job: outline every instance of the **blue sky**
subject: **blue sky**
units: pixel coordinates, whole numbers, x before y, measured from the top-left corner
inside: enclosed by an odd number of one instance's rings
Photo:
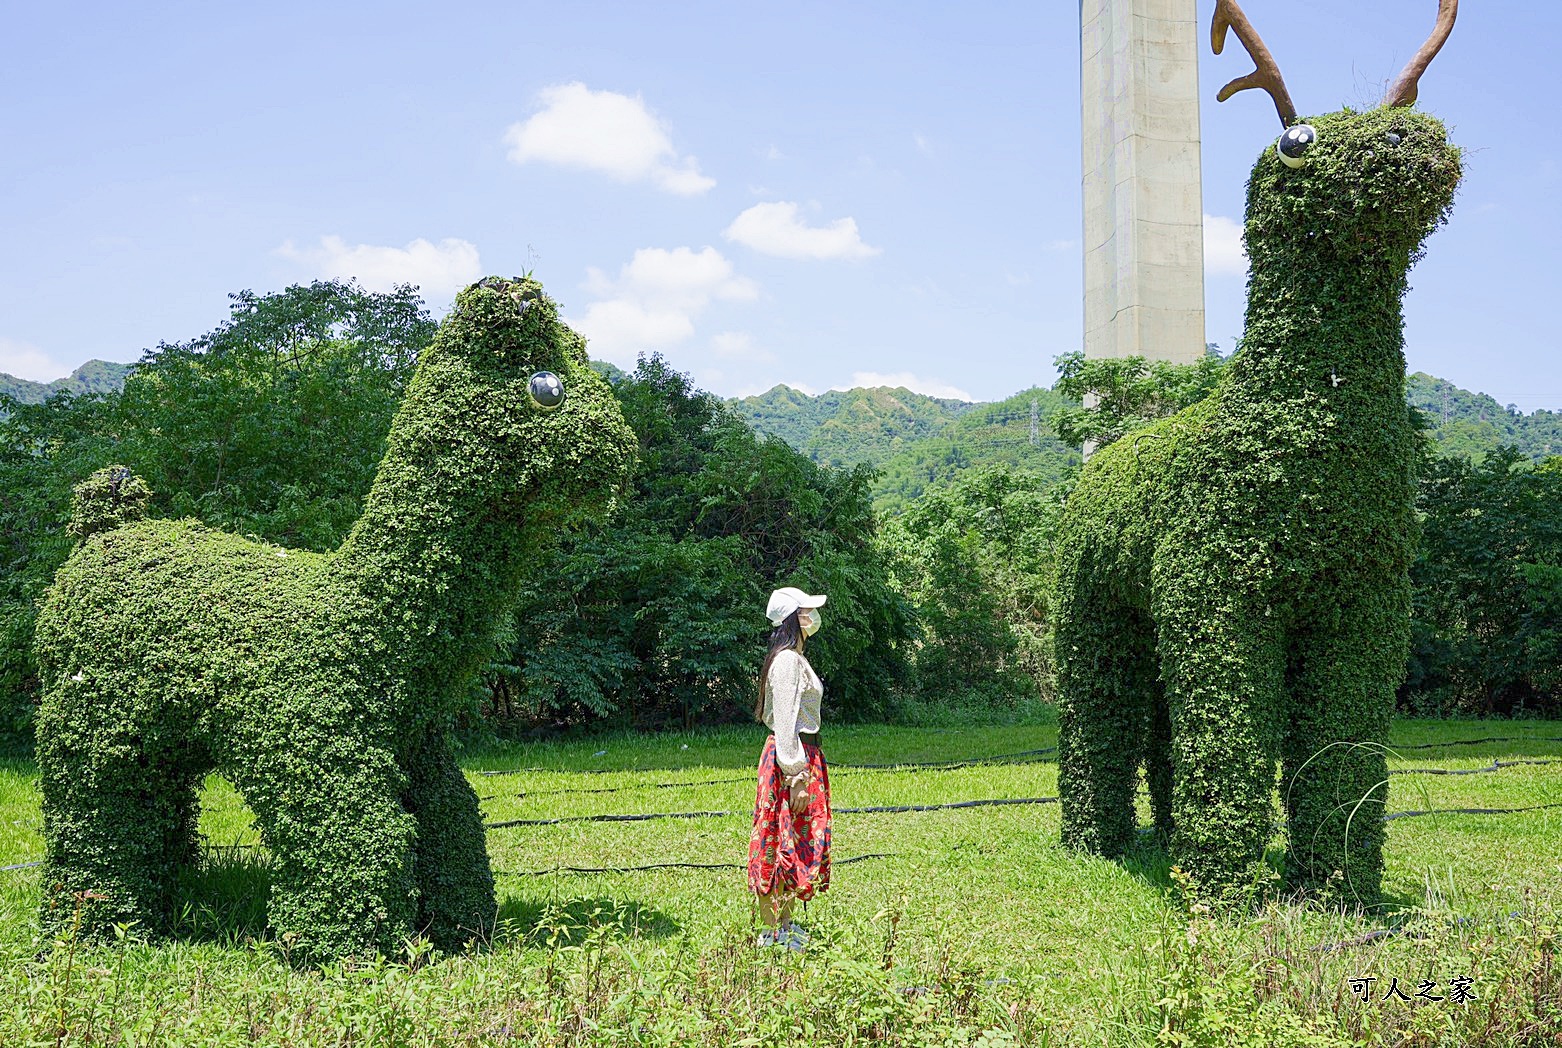
[[[352,274],[372,288],[411,279],[441,314],[456,288],[484,274],[534,270],[601,357],[631,367],[637,349],[658,350],[705,389],[740,396],[783,382],[812,391],[883,382],[987,401],[1054,378],[1053,357],[1080,345],[1081,305],[1078,5],[1070,3],[691,3],[566,3],[451,6],[319,3],[110,5],[6,3],[0,109],[0,370],[47,381],[91,358],[134,361],[147,346],[198,336],[226,317],[228,292]],[[1408,364],[1528,410],[1562,408],[1562,361],[1554,317],[1562,259],[1562,139],[1546,116],[1562,29],[1562,4],[1467,5],[1449,43],[1422,80],[1421,104],[1447,121],[1467,153],[1467,178],[1449,226],[1432,237],[1405,304]],[[1373,102],[1432,28],[1435,0],[1247,0],[1244,6],[1278,60],[1302,114]],[[1234,40],[1219,58],[1201,48],[1204,205],[1208,221],[1207,337],[1228,350],[1241,327],[1244,281],[1237,241],[1246,171],[1280,129],[1267,97],[1252,91],[1217,105],[1217,87],[1251,68]],[[1212,0],[1198,2],[1205,38]]]

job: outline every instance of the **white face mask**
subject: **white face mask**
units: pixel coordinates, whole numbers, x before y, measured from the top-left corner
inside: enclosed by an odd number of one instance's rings
[[[799,616],[799,624],[805,637],[811,637],[818,631],[822,623],[821,615],[817,609],[804,609]]]

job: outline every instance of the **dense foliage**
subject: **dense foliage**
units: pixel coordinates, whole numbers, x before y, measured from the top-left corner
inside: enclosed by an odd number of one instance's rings
[[[1051,696],[1053,681],[1049,602],[1053,536],[1063,485],[1037,475],[989,467],[964,472],[951,484],[932,489],[886,525],[884,542],[897,552],[898,583],[916,610],[924,636],[915,653],[917,693],[926,702],[1001,707],[1031,695]]]
[[[1461,457],[1441,457],[1430,463],[1417,500],[1422,517],[1421,547],[1412,571],[1415,609],[1411,655],[1400,703],[1408,710],[1441,715],[1555,713],[1562,711],[1562,455],[1529,469],[1519,449],[1509,447],[1489,455],[1478,466]]]
[[[762,395],[730,402],[737,413],[762,433],[779,436],[817,461],[847,467],[866,463],[882,470],[874,488],[876,509],[900,513],[924,491],[948,483],[964,470],[996,465],[1057,477],[1078,460],[1077,449],[1088,438],[1101,445],[1120,433],[1191,404],[1209,392],[1218,373],[1229,360],[1209,351],[1197,364],[1179,366],[1126,358],[1088,361],[1076,351],[1054,358],[1061,376],[1052,389],[1030,389],[993,404],[947,401],[901,390],[867,389],[826,392],[813,397],[781,385]],[[1464,390],[1418,371],[1406,379],[1406,400],[1426,414],[1431,440],[1438,453],[1480,458],[1503,444],[1514,444],[1531,460],[1562,453],[1562,411],[1535,410],[1526,415],[1485,395]],[[1103,417],[1117,419],[1111,433],[1094,433]],[[1092,409],[1080,406],[1086,391],[1097,397]]]
[[[1437,120],[1415,111],[1382,108],[1315,117],[1318,138],[1301,168],[1289,169],[1266,147],[1249,177],[1244,240],[1251,267],[1244,341],[1209,398],[1104,447],[1087,462],[1062,518],[1057,546],[1056,640],[1059,664],[1060,782],[1064,842],[1082,849],[1118,855],[1135,839],[1134,795],[1140,762],[1145,766],[1156,825],[1169,839],[1172,856],[1213,896],[1268,882],[1265,849],[1272,832],[1276,760],[1280,760],[1289,847],[1284,873],[1291,886],[1374,904],[1381,890],[1385,764],[1382,750],[1410,643],[1410,566],[1415,550],[1414,482],[1420,440],[1405,401],[1401,299],[1425,238],[1446,219],[1460,175],[1460,155]]]
[[[1515,446],[1523,456],[1533,461],[1562,453],[1562,410],[1536,410],[1526,414],[1513,405],[1502,406],[1489,395],[1463,390],[1449,382],[1417,371],[1406,378],[1407,401],[1427,415],[1434,444],[1439,454],[1463,456],[1478,461],[1502,446]]]
[[[447,746],[447,734],[535,555],[567,528],[610,504],[632,455],[632,439],[605,381],[588,367],[583,339],[565,326],[536,281],[489,278],[463,291],[415,369],[396,411],[362,511],[338,548],[325,553],[302,551],[216,529],[194,519],[138,519],[149,497],[121,466],[100,471],[79,485],[72,520],[82,541],[60,569],[39,610],[35,646],[44,697],[36,725],[46,852],[41,917],[50,933],[72,923],[79,893],[94,893],[87,931],[101,935],[123,922],[155,934],[173,924],[175,883],[197,860],[197,787],[215,769],[236,787],[253,812],[271,860],[269,921],[301,957],[316,960],[394,950],[416,933],[447,951],[493,931],[497,910],[478,800]],[[560,410],[543,411],[528,396],[528,380],[539,369],[558,374],[568,395]],[[258,484],[268,479],[263,458],[249,464]]]
[[[499,708],[532,716],[549,712],[566,721],[621,716],[643,725],[727,719],[752,707],[758,657],[769,627],[762,613],[769,590],[786,584],[831,595],[824,630],[810,646],[810,658],[826,682],[831,718],[863,718],[887,714],[904,675],[903,647],[911,635],[911,610],[889,583],[867,490],[872,471],[822,468],[777,438],[760,438],[717,398],[692,388],[688,379],[654,355],[614,387],[626,418],[639,440],[639,457],[625,502],[617,516],[569,540],[536,564],[514,614],[514,646],[488,671]]]
[[[1082,404],[1088,396],[1094,399],[1091,406],[1066,406],[1055,411],[1049,420],[1063,443],[1077,447],[1089,443],[1096,447],[1105,446],[1130,431],[1174,413],[1207,397],[1212,391],[1226,361],[1210,351],[1193,364],[1178,364],[1167,361],[1149,361],[1139,356],[1087,359],[1080,350],[1058,356],[1055,361],[1060,373],[1054,391]]]
[[[36,605],[74,544],[69,530],[71,485],[114,459],[117,394],[74,396],[65,392],[40,405],[14,405],[10,417],[0,421],[0,750],[30,738],[39,682],[32,647]]]

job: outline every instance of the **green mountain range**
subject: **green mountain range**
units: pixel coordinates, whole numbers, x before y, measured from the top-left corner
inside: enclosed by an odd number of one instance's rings
[[[780,437],[821,463],[838,466],[869,465],[881,471],[874,492],[877,508],[894,512],[903,508],[929,487],[949,481],[957,472],[973,465],[1003,465],[1057,478],[1069,463],[1079,461],[1078,451],[1062,445],[1046,420],[1052,411],[1072,402],[1039,386],[994,403],[977,403],[927,396],[899,387],[858,388],[809,396],[782,384],[761,395],[728,402],[758,432]]]
[[[50,396],[61,391],[76,393],[105,393],[120,389],[133,365],[99,360],[90,360],[79,367],[67,377],[44,383],[22,379],[0,372],[0,395],[8,396],[20,403],[31,404],[41,403]]]
[[[780,437],[825,465],[848,466],[863,462],[878,466],[912,443],[935,434],[952,421],[978,406],[966,401],[933,397],[900,388],[878,387],[826,392],[812,397],[782,384],[763,394],[730,403],[759,432]]]
[[[758,431],[778,436],[822,463],[849,466],[864,462],[882,471],[874,492],[880,510],[899,511],[929,487],[945,482],[963,468],[998,465],[1023,468],[1055,479],[1070,464],[1080,461],[1078,450],[1061,444],[1047,420],[1054,409],[1077,404],[1040,386],[995,403],[974,403],[930,397],[901,388],[851,389],[810,396],[781,384],[762,394],[728,403]],[[1407,377],[1407,402],[1426,412],[1439,452],[1480,458],[1500,444],[1513,444],[1533,460],[1562,453],[1562,411],[1537,411],[1526,415],[1504,407],[1490,396],[1467,391],[1419,371]]]
[[[821,463],[844,467],[865,463],[881,471],[874,494],[879,509],[894,512],[904,508],[927,488],[947,482],[959,471],[976,466],[1007,466],[1055,478],[1079,458],[1078,450],[1061,444],[1047,421],[1054,410],[1074,402],[1038,386],[997,402],[976,403],[924,395],[902,388],[859,388],[810,396],[782,384],[763,394],[727,402],[759,432],[779,437]],[[1440,452],[1480,458],[1500,444],[1513,444],[1533,460],[1562,453],[1562,411],[1517,412],[1484,394],[1470,392],[1418,371],[1407,377],[1407,401],[1425,412]],[[0,392],[24,403],[39,403],[61,389],[76,393],[109,392],[120,388],[133,365],[91,360],[67,377],[48,383],[31,382],[0,373]]]

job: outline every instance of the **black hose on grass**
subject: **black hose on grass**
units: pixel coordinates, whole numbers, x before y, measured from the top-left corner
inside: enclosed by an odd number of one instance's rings
[[[1476,739],[1458,740],[1412,745],[1398,745],[1390,744],[1389,749],[1426,749],[1457,745],[1473,745],[1491,742],[1504,742],[1515,741],[1530,742],[1534,741],[1557,742],[1562,742],[1562,737],[1526,736],[1516,737],[1487,737]]]
[[[508,820],[484,825],[486,831],[531,826],[543,826],[582,822],[636,822],[653,820],[727,817],[750,814],[746,811],[694,811],[685,812],[606,814],[539,819]],[[845,814],[870,813],[904,813],[995,806],[1028,805],[1056,803],[1059,798],[1054,797],[981,799],[930,805],[906,805],[835,808],[832,813]],[[1403,811],[1384,814],[1383,822],[1406,817],[1440,814],[1508,814],[1562,807],[1561,802],[1514,808],[1465,808]],[[42,860],[0,867],[0,872],[19,870],[43,865]]]
[[[485,828],[490,830],[529,826],[541,826],[580,822],[635,822],[669,818],[683,819],[694,818],[725,817],[751,814],[747,811],[696,811],[692,812],[607,814],[561,817],[546,819],[519,819],[486,824]],[[896,813],[990,806],[1057,803],[1058,797],[1035,798],[984,799],[929,805],[909,805],[850,808],[832,808],[832,814],[874,813]]]
[[[879,764],[857,764],[833,761],[829,762],[831,768],[872,769],[926,768],[947,768],[1011,762],[1016,758],[1030,757],[1055,752],[1057,746],[1006,754],[971,757],[938,761],[916,762],[907,761]],[[499,776],[532,773],[561,774],[596,774],[629,773],[637,771],[654,771],[660,769],[571,769],[563,768],[549,769],[531,768],[474,771],[470,774],[481,776]],[[681,768],[661,769],[668,772],[678,772],[691,769]],[[575,792],[593,792],[583,790]]]
[[[503,796],[519,799],[533,797],[575,794],[602,794],[647,789],[667,789],[754,782],[754,775],[685,782],[638,783],[615,787],[597,788],[569,788],[535,791],[523,791],[510,795],[481,795],[479,801],[488,801]],[[1472,769],[1446,769],[1424,768],[1390,770],[1388,774],[1464,775],[1491,772],[1518,765],[1541,765],[1562,763],[1562,758],[1539,758],[1508,761],[1494,760],[1493,765]],[[999,760],[993,757],[988,763],[1019,764],[1047,763],[1036,758]],[[928,767],[923,770],[934,771],[956,770],[979,765],[972,763],[960,763],[944,766]],[[905,766],[856,766],[835,764],[832,768],[848,767],[858,770],[892,770]]]
[[[1541,765],[1562,763],[1562,757],[1553,759],[1524,759],[1509,761],[1494,760],[1493,765],[1470,769],[1454,769],[1420,768],[1392,770],[1388,774],[1463,775],[1498,771],[1503,768],[1521,765]]]
[[[831,767],[858,770],[892,770],[902,768],[947,770],[992,763],[1032,763],[1039,756],[1055,751],[1056,747],[958,760],[888,764],[860,764],[834,763]],[[586,816],[530,820],[509,820],[485,826],[489,830],[534,825],[554,825],[566,822],[627,822],[669,818],[723,817],[743,813],[720,811],[716,812],[652,813]],[[908,805],[833,809],[841,813],[895,813],[984,806],[1053,803],[1056,797],[964,801],[937,805]],[[1518,765],[1541,765],[1562,763],[1562,759],[1531,758],[1508,761],[1494,760],[1493,765],[1472,769],[1423,768],[1390,770],[1389,774],[1461,775],[1491,772]],[[654,783],[595,789],[565,789],[517,795],[521,797],[573,793],[609,793],[644,788],[672,788],[753,781],[751,774],[739,777],[684,783]],[[1383,821],[1407,817],[1435,814],[1506,814],[1561,807],[1561,803],[1514,808],[1468,808],[1404,811],[1386,814]],[[1400,749],[1422,749],[1493,742],[1524,741],[1562,742],[1562,737],[1520,736],[1516,737],[1489,737],[1394,747]],[[538,768],[478,772],[474,775],[501,775],[558,771]],[[18,871],[44,865],[43,860],[0,866],[0,872]],[[581,773],[602,774],[611,770],[591,769]],[[494,799],[494,794],[479,799]]]
[[[1027,758],[1055,752],[1057,747],[1053,746],[1038,749],[981,757],[964,758],[936,761],[916,762],[901,762],[878,764],[860,764],[832,761],[828,762],[832,768],[869,769],[920,768],[942,768],[989,763],[1004,763],[1019,758]]]
[[[1364,945],[1374,940],[1396,934],[1405,935],[1414,939],[1427,939],[1427,935],[1418,929],[1402,927],[1391,927],[1369,931],[1352,939],[1320,944],[1309,947],[1310,951],[1334,951],[1353,946]],[[1457,924],[1472,924],[1480,922],[1468,917],[1461,916],[1456,918]],[[1508,916],[1513,917],[1522,916],[1519,911],[1511,911]]]
[[[650,871],[669,868],[708,870],[747,869],[747,863],[714,863],[710,864],[675,862],[626,867],[613,867],[591,868],[564,866],[532,871],[494,871],[496,876],[514,876],[518,877],[543,876],[561,873],[592,874],[611,874]],[[839,866],[874,859],[894,857],[894,853],[869,853],[832,861],[832,866]]]
[[[747,811],[693,811],[685,812],[606,814],[561,817],[542,819],[518,819],[486,824],[485,829],[492,830],[532,826],[544,826],[586,822],[637,822],[654,820],[729,817],[751,814]],[[1058,797],[983,799],[937,804],[880,806],[832,809],[832,814],[878,813],[901,813],[995,806],[1057,803]],[[1384,821],[1413,816],[1436,814],[1498,814],[1519,813],[1562,806],[1562,802],[1516,808],[1470,808],[1400,811],[1383,815]]]
[[[1551,803],[1517,808],[1465,808],[1401,811],[1383,815],[1383,822],[1405,817],[1438,814],[1499,814],[1518,813],[1537,810],[1562,807],[1562,802]]]
[[[992,763],[1009,763],[1014,758],[1030,757],[1055,752],[1056,746],[1012,753],[923,762],[899,762],[883,764],[858,764],[830,761],[831,768],[878,769],[954,767]],[[477,776],[503,776],[519,774],[600,774],[629,773],[639,771],[658,771],[677,772],[692,769],[684,768],[654,769],[581,769],[529,767],[514,769],[482,770],[470,772]],[[1492,742],[1562,742],[1562,737],[1536,736],[1500,736],[1417,744],[1388,744],[1388,749],[1428,749],[1460,745],[1474,745]]]
[[[685,782],[665,782],[637,783],[614,787],[596,788],[566,788],[532,791],[521,791],[512,795],[481,795],[479,801],[493,800],[501,796],[519,798],[581,794],[601,794],[646,789],[669,789],[699,786],[755,782],[755,776],[752,772],[741,776]],[[895,770],[911,767],[920,767],[926,771],[948,771],[999,764],[1016,765],[1046,763],[1050,762],[1036,757],[1020,757],[1016,756],[1004,759],[992,758],[964,761],[943,765],[845,765],[833,762],[829,766],[833,772],[844,767],[853,771],[872,771]]]

